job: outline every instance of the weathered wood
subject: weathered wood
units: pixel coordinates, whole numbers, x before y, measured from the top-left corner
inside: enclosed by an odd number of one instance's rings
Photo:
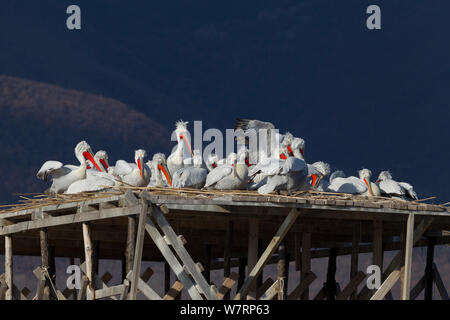
[[[259,300],[262,295],[266,292],[269,287],[271,287],[274,282],[274,281],[271,277],[267,278],[265,282],[258,288],[256,294],[257,300]]]
[[[279,286],[279,281],[277,280],[269,287],[263,295],[261,295],[260,300],[270,300],[274,299],[281,290]]]
[[[150,300],[162,300],[162,299],[151,287],[147,285],[147,283],[142,280],[138,275],[137,280],[133,275],[134,271],[130,271],[128,275],[127,274],[127,278],[130,282],[132,279],[137,282],[136,287],[144,296]]]
[[[221,286],[218,290],[217,296],[219,300],[225,300],[227,295],[229,295],[229,293],[239,277],[237,273],[233,272],[230,276],[225,278],[222,285]]]
[[[152,212],[152,206],[145,197],[144,198],[142,193],[141,198],[141,210],[139,218],[137,235],[134,256],[132,273],[133,277],[131,279],[127,279],[131,282],[131,287],[128,299],[135,300],[137,293],[138,279],[140,279],[140,272],[145,232],[145,224],[148,211]]]
[[[307,232],[306,232],[302,234],[301,266],[300,281],[301,283],[311,272],[311,233]],[[307,286],[299,297],[303,300],[309,300],[309,286]]]
[[[246,278],[246,272],[247,258],[238,258],[238,273],[239,277],[237,287],[237,291],[239,291],[243,284]]]
[[[78,294],[77,300],[85,300],[87,295],[87,289],[89,284],[89,280],[87,276],[85,275],[84,274],[81,280],[80,288]]]
[[[13,266],[12,245],[12,237],[10,236],[5,236],[5,280],[7,287],[5,298],[7,300],[12,300],[13,298]]]
[[[171,243],[172,243],[172,247],[194,280],[196,284],[201,290],[207,299],[212,300],[217,300],[214,290],[212,290],[206,280],[200,272],[198,272],[197,266],[192,259],[184,247],[184,246],[179,243],[178,237],[174,231],[170,226],[163,214],[157,207],[153,207],[152,214],[160,228],[166,237],[168,237]]]
[[[379,266],[382,273],[383,267],[383,254],[382,247],[383,225],[381,220],[374,220],[373,223],[373,247],[372,260],[372,264],[375,265]]]
[[[400,277],[400,271],[398,270],[394,270],[386,279],[382,284],[380,287],[370,299],[371,300],[382,300],[385,296],[391,289]]]
[[[436,265],[433,262],[433,279],[436,284],[436,286],[443,301],[444,300],[450,300],[449,295],[446,289],[439,272]]]
[[[203,269],[204,268],[205,279],[208,284],[210,283],[211,273],[211,252],[212,250],[211,245],[207,244],[205,247],[205,252],[204,265]],[[199,271],[202,272],[204,271]]]
[[[410,296],[410,300],[415,300],[425,287],[426,278],[425,274],[417,283],[413,288],[411,291]]]
[[[258,246],[259,230],[258,219],[249,219],[248,247],[248,255],[247,278],[257,262],[258,260]],[[247,295],[247,300],[256,300],[256,282],[254,282],[251,287]]]
[[[229,220],[227,225],[227,229],[225,237],[224,252],[224,277],[226,280],[229,276],[230,278],[231,270],[231,251],[233,232],[233,221]],[[230,294],[228,290],[224,295],[223,299],[225,300],[229,300],[230,298]]]
[[[409,300],[411,288],[411,279],[412,257],[413,244],[414,234],[414,213],[410,213],[409,218],[408,216],[406,235],[405,255],[404,274],[403,273],[404,281],[402,291],[402,300]]]
[[[4,273],[0,275],[0,300],[5,300],[6,291],[8,287],[7,286],[5,279],[5,275]]]
[[[88,223],[83,223],[82,226],[84,244],[85,258],[86,271],[85,273],[89,281],[87,288],[86,296],[88,300],[94,300],[95,298],[94,293],[95,295],[93,280],[93,274],[92,251],[92,247],[91,232],[90,227]]]
[[[145,227],[147,232],[155,243],[159,250],[171,267],[177,278],[181,281],[188,292],[192,299],[197,300],[202,300],[202,297],[194,284],[192,280],[186,273],[184,269],[163,238],[163,237],[159,232],[156,227],[147,215],[146,225]]]
[[[355,292],[361,282],[366,278],[366,274],[364,272],[360,271],[350,280],[350,281],[346,287],[336,296],[336,300],[345,300],[349,298],[353,292]]]
[[[299,232],[295,232],[294,235],[294,252],[295,266],[295,270],[297,271],[301,271],[301,245],[302,247],[301,235]]]
[[[301,297],[303,293],[307,290],[313,281],[317,278],[315,274],[314,273],[310,271],[309,273],[304,276],[300,282],[300,283],[288,296],[288,300],[296,300],[300,297]]]
[[[171,271],[170,266],[165,260],[164,265],[164,292],[168,292],[169,291],[171,287],[170,282],[171,281],[170,277]],[[147,282],[146,280],[145,282]]]
[[[176,297],[179,296],[184,286],[183,285],[180,281],[177,280],[167,292],[165,296],[164,295],[163,300],[175,300]]]
[[[247,295],[251,288],[252,284],[256,281],[256,277],[261,273],[263,268],[279,245],[284,238],[287,233],[295,222],[300,213],[297,209],[293,209],[285,219],[275,235],[272,239],[262,255],[244,283],[242,287],[234,298],[234,300],[239,300],[243,297]]]
[[[38,280],[37,288],[35,298],[34,296],[33,300],[42,300],[44,295],[44,291],[46,283],[46,277],[45,277],[43,269],[40,267],[38,267],[33,270],[33,273]]]
[[[99,269],[100,261],[99,256],[100,258],[100,242],[98,241],[93,241],[92,244],[92,265],[93,263],[92,269],[94,273],[98,275],[99,273]],[[99,289],[95,287],[94,287],[94,289]]]
[[[326,298],[327,296],[327,290],[326,283],[319,291],[313,299],[314,300],[322,300]]]
[[[124,286],[122,283],[121,285],[117,285],[112,287],[108,287],[103,289],[99,289],[95,291],[95,298],[98,299],[102,299],[117,295],[121,295],[124,290]]]
[[[359,253],[360,249],[361,233],[361,222],[358,222],[354,224],[352,235],[351,261],[350,278],[350,279],[354,279],[358,273],[359,265]],[[354,291],[350,294],[350,299],[356,299],[357,295],[357,286]]]
[[[278,253],[277,274],[277,280],[278,286],[277,284],[278,293],[277,291],[278,300],[284,300],[285,298],[285,285],[284,283],[286,271],[286,254],[285,243],[281,242],[278,248]]]
[[[426,259],[425,276],[425,287],[424,300],[432,300],[433,292],[433,271],[434,253],[434,249],[436,241],[436,238],[432,237],[428,237],[427,255]]]
[[[328,260],[327,279],[326,285],[327,289],[327,300],[335,300],[336,294],[336,281],[335,276],[336,272],[337,248],[330,248],[330,255]]]
[[[127,237],[125,255],[125,272],[124,279],[128,273],[132,270],[135,250],[136,238],[136,216],[129,216],[127,219]]]

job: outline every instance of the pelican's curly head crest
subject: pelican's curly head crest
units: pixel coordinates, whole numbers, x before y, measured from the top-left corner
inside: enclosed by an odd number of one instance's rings
[[[176,129],[182,130],[186,130],[187,128],[187,126],[189,122],[186,121],[186,122],[182,120],[180,120],[175,123],[176,127]]]

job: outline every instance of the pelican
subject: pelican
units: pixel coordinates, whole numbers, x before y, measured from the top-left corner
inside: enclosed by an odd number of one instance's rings
[[[194,152],[193,162],[193,166],[181,168],[176,171],[173,177],[173,187],[178,188],[189,187],[198,189],[202,188],[205,184],[208,173],[207,169],[202,167],[202,157],[200,151],[196,149]]]
[[[66,191],[73,182],[86,178],[86,170],[87,168],[86,159],[90,160],[93,165],[100,168],[95,160],[91,148],[86,141],[80,141],[75,148],[75,155],[80,163],[80,166],[70,165],[64,165],[58,161],[49,161],[45,162],[37,173],[37,178],[47,181],[48,177],[52,177],[52,186],[46,191],[50,193],[62,193]]]
[[[248,181],[248,167],[245,162],[246,154],[242,149],[238,154],[238,161],[235,159],[233,164],[224,164],[215,168],[207,175],[206,182],[204,187],[208,189],[228,190],[239,189],[245,189],[247,185]]]
[[[105,172],[92,172],[86,176],[86,178],[76,181],[70,185],[65,194],[74,194],[82,192],[88,192],[101,191],[107,188],[113,187],[118,184],[113,175]]]
[[[392,179],[392,176],[389,171],[381,171],[376,182],[380,189],[382,194],[396,197],[407,198],[414,200],[417,200],[418,198],[416,193],[411,185],[405,182],[398,182]]]
[[[176,129],[175,131],[177,139],[177,146],[174,152],[168,157],[167,162],[168,169],[170,174],[173,175],[176,171],[184,166],[183,161],[184,159],[185,147],[187,147],[192,157],[193,155],[188,138],[188,133],[187,126],[188,122],[178,121],[176,124]]]
[[[139,187],[143,187],[148,185],[151,177],[151,172],[149,167],[144,163],[144,159],[146,156],[146,151],[142,149],[135,150],[135,163],[128,163],[123,160],[118,160],[115,165],[112,171],[113,175],[119,178],[123,182],[129,185]]]
[[[311,186],[316,189],[320,191],[324,191],[327,187],[327,183],[322,179],[331,173],[330,164],[320,161],[319,161],[312,164],[307,164],[308,168],[308,176],[310,177],[311,181]]]
[[[367,169],[363,169],[357,172],[359,173],[359,178],[354,176],[346,177],[345,176],[342,171],[334,172],[330,178],[330,183],[327,191],[342,193],[355,194],[377,196],[381,195],[378,186],[370,181],[371,171]]]
[[[302,160],[296,157],[289,157],[285,160],[280,160],[281,165],[276,173],[272,175],[268,175],[267,178],[266,183],[258,188],[258,194],[267,194],[273,191],[278,190],[286,190],[289,192],[300,188],[304,186],[308,176],[308,168],[304,160]]]
[[[147,164],[151,169],[152,175],[151,180],[148,186],[152,187],[159,187],[172,186],[172,179],[169,172],[167,168],[166,158],[163,153],[156,153],[153,157],[152,161],[147,162]]]
[[[218,167],[218,163],[219,159],[217,155],[215,154],[209,154],[206,161],[206,166],[209,172]]]

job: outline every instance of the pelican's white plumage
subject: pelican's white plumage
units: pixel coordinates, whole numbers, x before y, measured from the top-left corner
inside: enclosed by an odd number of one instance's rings
[[[189,187],[198,189],[202,188],[205,184],[208,173],[207,169],[201,167],[202,163],[202,158],[201,154],[199,150],[194,150],[194,155],[192,159],[193,161],[193,166],[189,167],[180,168],[180,169],[176,171],[173,177],[173,188],[180,188]]]
[[[123,160],[118,160],[115,165],[113,171],[112,169],[112,174],[120,179],[124,183],[132,186],[141,187],[147,186],[149,184],[151,176],[151,170],[144,162],[146,155],[146,150],[140,149],[135,151],[135,163],[129,163]]]
[[[238,154],[238,161],[235,161],[234,165],[226,164],[217,167],[210,172],[207,176],[205,184],[205,188],[223,190],[231,190],[235,189],[237,190],[246,188],[248,183],[248,168],[245,162],[246,156],[245,152],[240,151]]]
[[[112,175],[104,172],[98,172],[96,173],[92,173],[84,178],[86,179],[79,180],[71,184],[65,193],[68,194],[74,194],[82,192],[91,192],[104,190],[104,189],[115,186],[117,183]]]
[[[188,138],[189,134],[187,127],[188,122],[178,121],[176,123],[176,128],[175,132],[177,140],[177,145],[174,151],[170,155],[167,159],[167,166],[170,174],[173,176],[176,171],[184,166],[185,153],[186,147],[191,155],[193,155],[191,150],[190,143]]]
[[[382,171],[379,175],[377,182],[382,194],[397,197],[404,197],[412,199],[418,199],[417,195],[411,185],[405,182],[398,182],[392,179],[392,176],[389,171]]]

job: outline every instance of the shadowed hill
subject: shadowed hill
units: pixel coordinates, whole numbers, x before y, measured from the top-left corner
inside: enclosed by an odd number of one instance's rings
[[[0,141],[0,148],[3,154],[0,161],[1,168],[0,195],[0,202],[11,201],[11,194],[17,192],[40,192],[46,188],[34,175],[45,160],[58,160],[64,163],[77,163],[73,150],[78,141],[87,140],[95,152],[101,148],[109,152],[110,162],[114,163],[118,159],[126,159],[130,161],[134,159],[134,149],[145,148],[150,156],[157,151],[165,151],[162,143],[168,140],[169,135],[165,128],[142,113],[132,110],[126,105],[116,100],[28,80],[4,76],[0,76],[0,111],[2,115],[0,122],[0,130],[2,134]]]

